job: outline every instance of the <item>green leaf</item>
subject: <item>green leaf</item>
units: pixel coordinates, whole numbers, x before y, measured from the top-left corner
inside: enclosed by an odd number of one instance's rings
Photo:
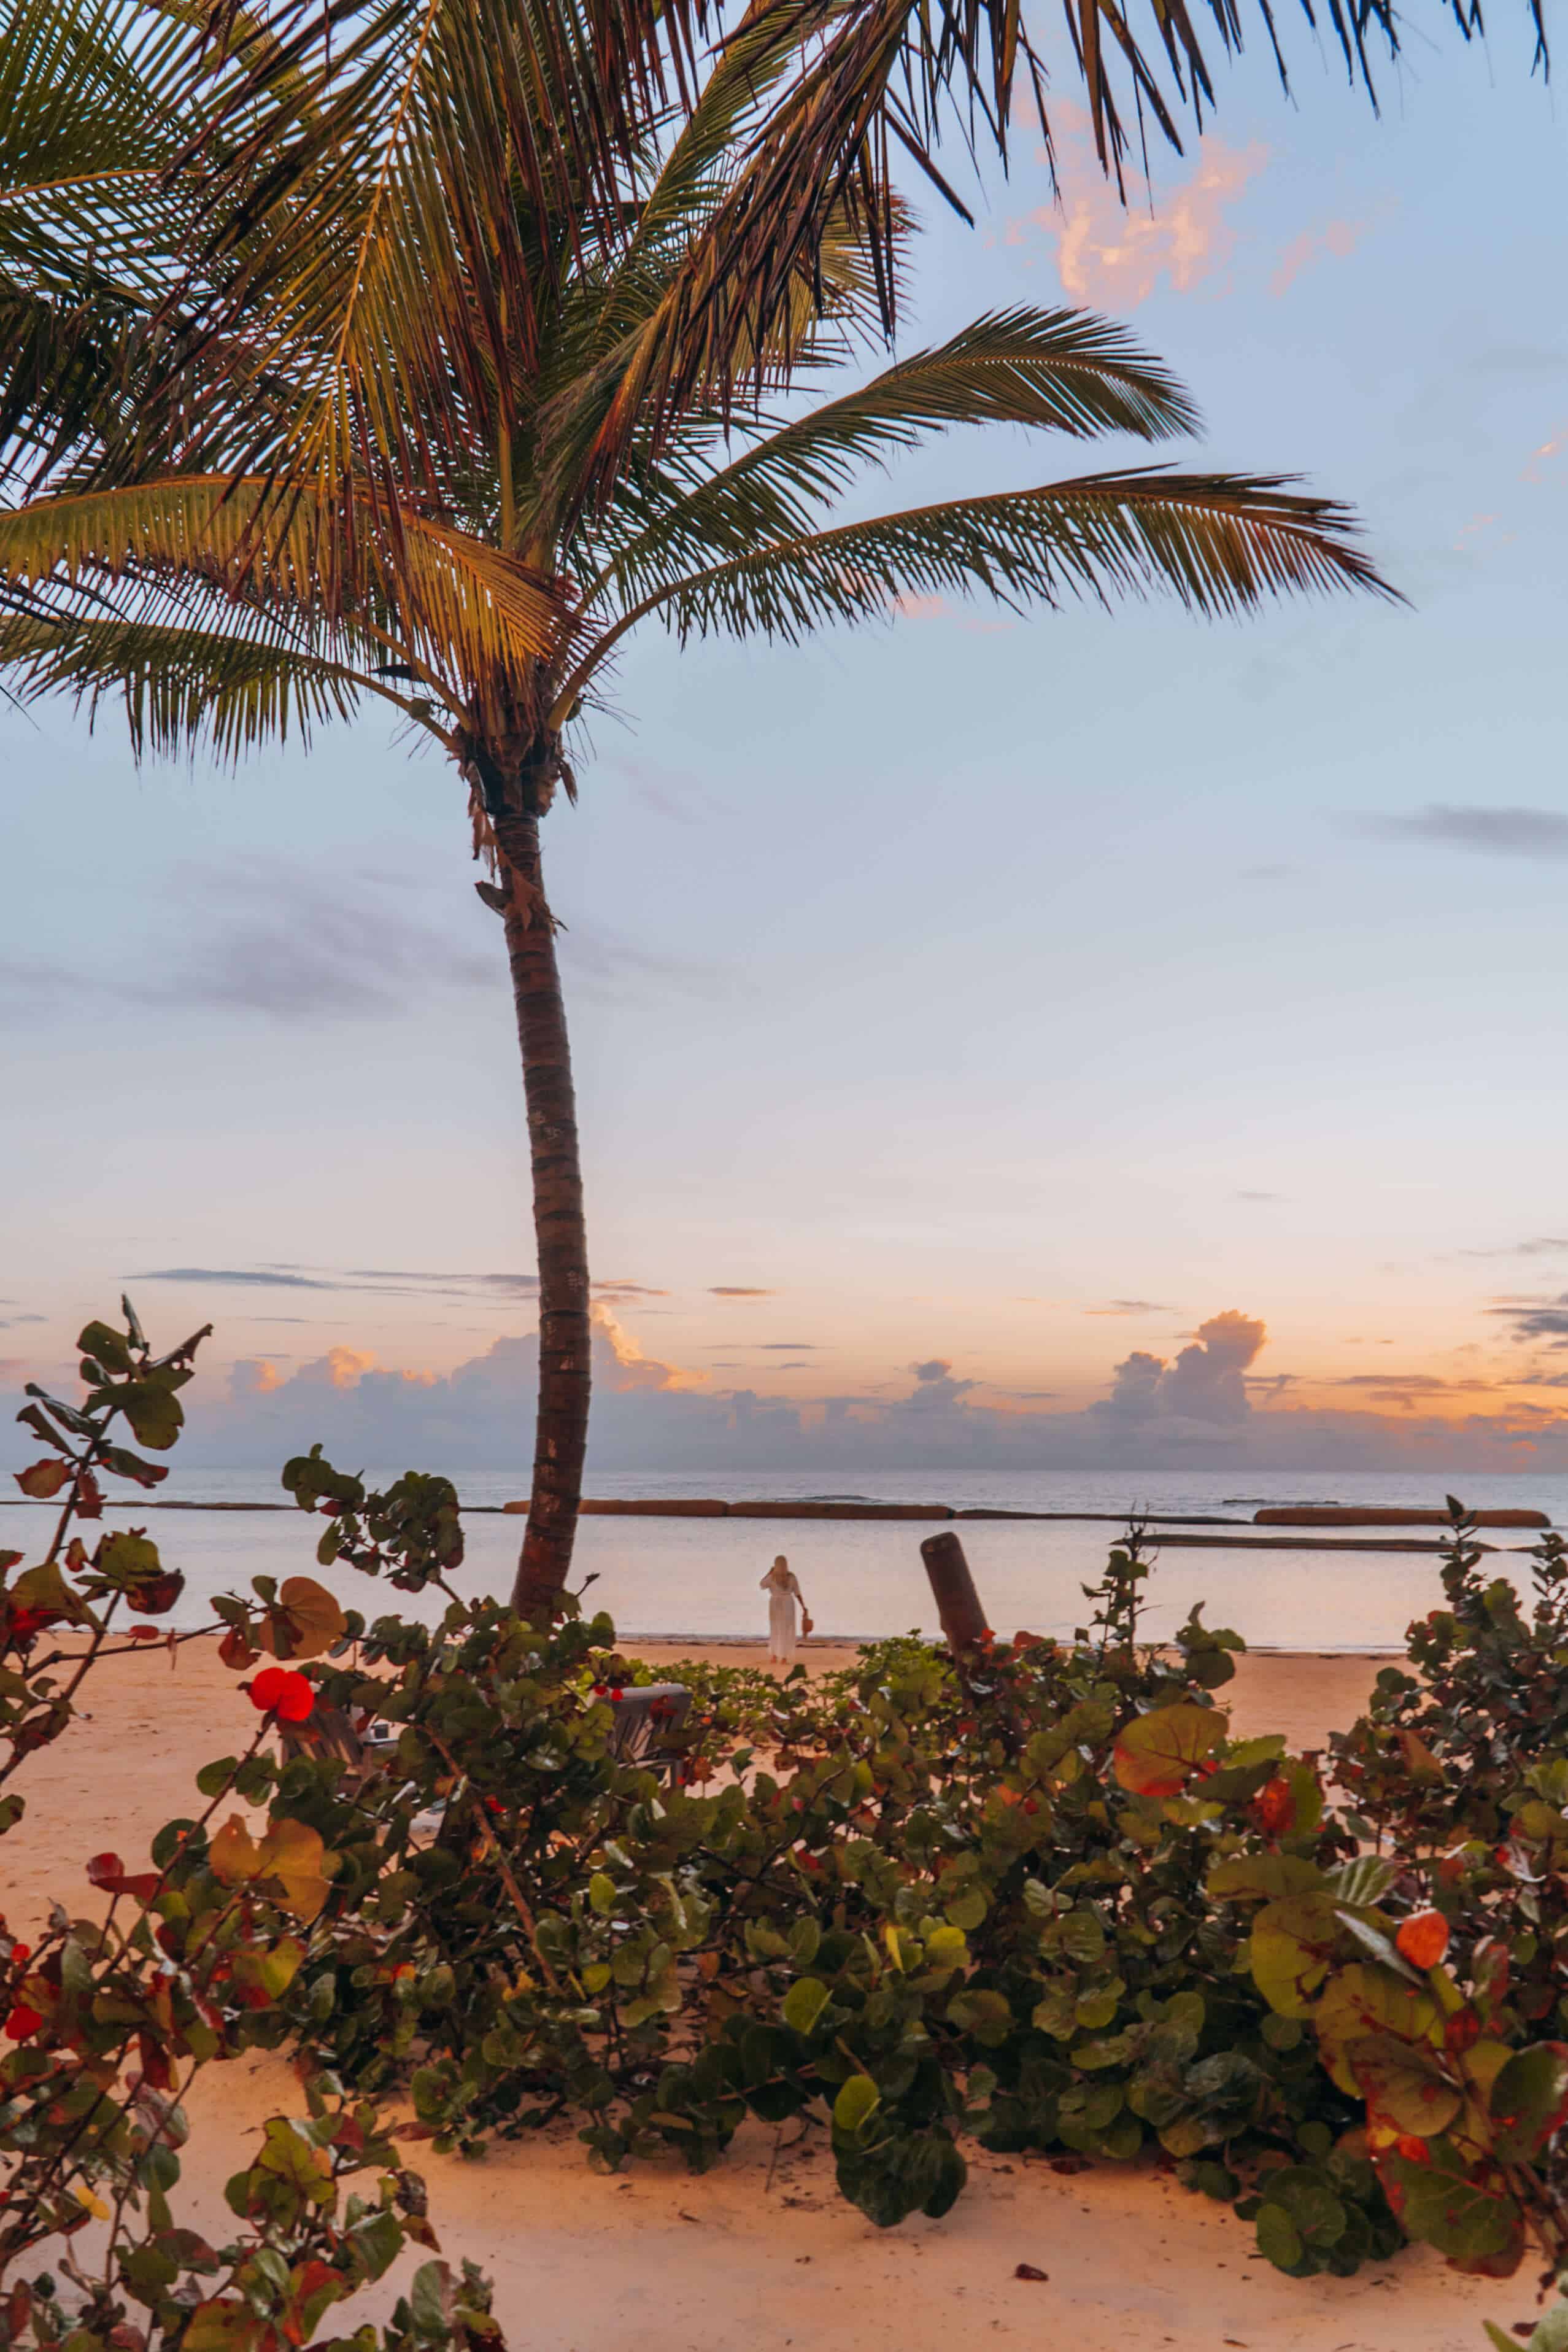
[[[1283,1853],[1257,1853],[1227,1857],[1214,1863],[1206,1883],[1209,1895],[1216,1900],[1281,1899],[1323,1888],[1328,1883],[1319,1866],[1305,1857]]]
[[[1287,2212],[1277,2204],[1264,2203],[1256,2216],[1256,2231],[1259,2249],[1277,2268],[1291,2273],[1302,2263],[1305,2250],[1302,2240]]]
[[[988,1904],[984,1892],[978,1886],[969,1886],[945,1906],[945,1916],[952,1926],[966,1933],[972,1932],[982,1925],[987,1915]]]
[[[881,2105],[881,2095],[874,2082],[865,2074],[856,2073],[849,2077],[841,2087],[833,2103],[832,2117],[834,2131],[849,2136],[855,2135]]]
[[[1529,2162],[1568,2119],[1568,2044],[1544,2042],[1517,2053],[1503,2066],[1492,2083],[1490,2104],[1496,2155],[1502,2162]]]
[[[1254,1921],[1250,1942],[1250,1969],[1255,1982],[1275,2012],[1289,2017],[1303,2017],[1310,2012],[1310,1997],[1322,1983],[1341,1929],[1333,1899],[1324,1893],[1306,1893],[1268,1905]]]
[[[80,1332],[76,1344],[80,1353],[93,1359],[110,1371],[119,1374],[129,1374],[133,1369],[132,1356],[124,1336],[101,1321],[89,1321]]]
[[[1136,1717],[1119,1733],[1113,1750],[1113,1769],[1118,1784],[1134,1793],[1164,1798],[1180,1794],[1197,1768],[1226,1743],[1228,1722],[1221,1711],[1182,1702]]]
[[[796,1980],[783,2000],[780,2012],[784,2022],[802,2036],[808,2036],[814,2031],[830,1998],[828,1987],[812,1976]]]
[[[1378,2171],[1393,2210],[1409,2236],[1435,2246],[1458,2266],[1479,2270],[1486,2275],[1510,2276],[1523,2254],[1525,2224],[1519,2207],[1498,2176],[1471,2171],[1448,2142],[1430,2142],[1427,2162],[1419,2163],[1394,2151],[1381,2158]]]
[[[184,1417],[178,1399],[163,1385],[151,1381],[131,1382],[112,1391],[112,1399],[123,1412],[138,1443],[157,1451],[168,1450],[176,1443]]]

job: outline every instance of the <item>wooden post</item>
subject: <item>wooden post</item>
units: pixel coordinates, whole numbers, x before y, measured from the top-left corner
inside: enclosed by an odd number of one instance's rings
[[[959,1538],[948,1530],[924,1538],[919,1548],[938,1611],[944,1634],[956,1659],[979,1644],[988,1631],[987,1619]]]

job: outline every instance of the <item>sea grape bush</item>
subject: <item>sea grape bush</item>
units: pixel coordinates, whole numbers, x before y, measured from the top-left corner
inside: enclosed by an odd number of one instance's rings
[[[1136,1638],[1147,1551],[1135,1535],[1114,1550],[1089,1625],[1070,1644],[1023,1634],[956,1663],[911,1637],[873,1646],[833,1679],[691,1666],[694,1703],[670,1780],[615,1762],[606,1694],[637,1678],[604,1618],[530,1628],[489,1603],[456,1601],[436,1628],[379,1620],[348,1663],[311,1670],[325,1700],[402,1726],[394,1762],[367,1780],[322,1757],[283,1767],[277,1798],[345,1854],[289,2002],[307,2046],[359,2088],[410,2084],[418,2133],[467,2150],[570,2112],[601,2163],[673,2148],[696,2168],[715,2161],[746,2116],[826,2121],[843,2192],[880,2223],[946,2210],[964,2185],[963,2141],[1124,2161],[1147,2151],[1255,2221],[1262,2251],[1290,2273],[1346,2272],[1417,2235],[1463,2266],[1505,2274],[1521,2259],[1527,2226],[1559,2258],[1555,2135],[1568,2109],[1568,2053],[1533,2033],[1558,1995],[1554,1914],[1540,1885],[1568,1842],[1553,1746],[1564,1663],[1560,1546],[1542,1546],[1531,1626],[1477,1580],[1464,1523],[1444,1570],[1450,1608],[1411,1635],[1415,1664],[1443,1643],[1454,1685],[1386,1673],[1369,1717],[1335,1745],[1343,1790],[1275,1738],[1233,1742],[1217,1701],[1240,1643],[1194,1617],[1162,1657]],[[312,1454],[284,1474],[298,1502],[332,1517],[322,1556],[353,1557],[413,1590],[455,1566],[455,1496],[434,1481],[369,1495]],[[1519,1945],[1513,1993],[1495,1947]]]
[[[1560,2135],[1568,2113],[1563,1873],[1568,1852],[1568,1568],[1555,1535],[1537,1548],[1528,1617],[1458,1512],[1442,1570],[1445,1597],[1328,1759],[1289,1756],[1280,1737],[1234,1741],[1219,1700],[1241,1643],[1193,1616],[1163,1654],[1138,1639],[1149,1549],[1135,1529],[1115,1550],[1072,1642],[1020,1633],[956,1660],[911,1635],[870,1646],[834,1677],[687,1664],[693,1701],[664,1775],[616,1758],[612,1694],[646,1675],[602,1616],[534,1626],[453,1588],[463,1539],[454,1488],[412,1472],[377,1494],[314,1449],[283,1473],[298,1506],[325,1518],[317,1556],[448,1603],[435,1626],[349,1612],[308,1577],[219,1603],[223,1649],[270,1731],[198,1776],[206,1811],[162,1833],[146,1874],[100,1856],[98,1883],[131,1906],[122,1940],[56,1916],[47,1967],[25,1952],[10,1985],[23,2032],[0,2080],[25,2087],[61,2019],[131,2095],[111,2133],[71,2141],[82,2186],[144,2211],[142,2245],[172,2229],[162,2178],[181,2134],[158,2052],[190,2065],[239,2046],[291,2047],[312,2083],[308,2118],[270,2127],[263,2156],[230,2194],[253,2239],[206,2254],[177,2232],[140,2282],[152,2321],[125,2338],[128,2269],[84,2303],[99,2342],[262,2352],[303,2340],[423,2216],[378,2116],[390,2095],[413,2105],[397,2136],[469,2152],[570,2114],[596,2163],[675,2153],[697,2169],[716,2161],[744,2119],[816,2118],[830,2133],[842,2192],[882,2225],[947,2210],[965,2184],[965,2144],[1123,2163],[1146,2154],[1254,2221],[1261,2251],[1288,2273],[1346,2272],[1415,2236],[1467,2269],[1508,2275],[1533,2239],[1555,2268],[1568,2257]],[[483,2282],[428,2265],[383,2339],[400,2348],[490,2334]],[[23,1591],[90,1647],[109,1604],[104,1552],[59,1553],[60,1586]],[[5,1585],[20,1681],[5,1730],[58,1715],[25,1646],[42,1633]],[[21,2317],[36,2344],[78,2326],[36,2284]],[[376,1718],[396,1735],[357,1757],[350,1727]],[[149,2030],[148,1971],[180,1987]],[[374,2179],[341,2202],[337,2179],[352,2167]],[[138,1591],[165,1572],[137,1554]],[[1549,2315],[1537,2352],[1561,2352]]]
[[[468,2150],[572,2111],[601,2162],[672,2148],[699,2168],[717,2158],[745,2116],[829,2118],[843,2191],[880,2223],[946,2210],[965,2180],[961,2138],[1124,2160],[1153,2148],[1211,2194],[1240,2195],[1271,2165],[1328,2180],[1354,2222],[1332,2258],[1340,2268],[1399,2239],[1369,2165],[1336,2147],[1360,2109],[1317,2065],[1310,2034],[1274,2015],[1248,1974],[1244,1921],[1207,1894],[1210,1864],[1259,1843],[1334,1856],[1316,1775],[1273,1738],[1235,1744],[1212,1695],[1232,1674],[1237,1638],[1190,1621],[1166,1660],[1136,1645],[1136,1592],[1147,1562],[1136,1541],[1117,1551],[1091,1629],[1073,1645],[1021,1635],[963,1673],[914,1640],[878,1645],[827,1689],[720,1671],[700,1687],[672,1783],[615,1762],[606,1692],[632,1678],[605,1618],[530,1628],[489,1602],[455,1601],[434,1629],[383,1618],[366,1629],[353,1661],[311,1669],[326,1705],[402,1727],[395,1759],[368,1779],[323,1754],[278,1766],[276,1800],[341,1857],[288,2002],[308,2049],[368,2094],[409,2082],[420,2132]],[[410,1590],[450,1567],[447,1489],[368,1496],[314,1454],[289,1464],[284,1481],[304,1507],[340,1507],[340,1558],[369,1546]]]
[[[1484,1576],[1474,1521],[1451,1499],[1453,1530],[1441,1568],[1447,1606],[1410,1627],[1406,1651],[1416,1674],[1384,1669],[1367,1715],[1333,1743],[1346,1824],[1359,1853],[1336,1878],[1300,1861],[1252,1856],[1209,1882],[1215,1894],[1256,1906],[1250,1944],[1252,1977],[1279,2015],[1303,2021],[1334,2080],[1365,2103],[1367,2147],[1391,2206],[1409,2235],[1438,2246],[1458,2268],[1503,2277],[1518,2269],[1531,2234],[1557,2271],[1568,2266],[1568,2161],[1559,2137],[1568,2116],[1568,2042],[1545,2037],[1568,2027],[1568,1913],[1563,1876],[1568,1834],[1568,1560],[1555,1531],[1532,1549],[1534,1602],[1528,1619],[1510,1581]],[[1260,2237],[1286,2268],[1297,2267],[1308,2242],[1295,2216],[1263,2210]]]
[[[277,1663],[250,1684],[253,1733],[241,1752],[199,1776],[205,1809],[157,1832],[147,1869],[104,1851],[85,1863],[86,1879],[108,1903],[89,1917],[54,1903],[42,1928],[25,1936],[0,1921],[0,2345],[86,2352],[277,2352],[311,2344],[340,2352],[434,2352],[497,2339],[483,2278],[427,2263],[383,2328],[361,2326],[350,2338],[319,2331],[342,2301],[382,2276],[408,2243],[435,2248],[418,2177],[404,2170],[377,2110],[319,2065],[306,2070],[306,2116],[268,2120],[256,2158],[226,2185],[238,2233],[216,2246],[177,2219],[172,2202],[190,2129],[183,2103],[202,2067],[283,2042],[289,2028],[281,2002],[299,1968],[338,1860],[310,1826],[277,1811],[258,1841],[232,1807],[273,1787],[262,1752],[277,1723],[307,1718],[316,1696],[298,1666]],[[16,1477],[29,1498],[62,1503],[44,1559],[30,1568],[16,1551],[0,1558],[0,1832],[22,1820],[21,1775],[30,1756],[68,1731],[85,1684],[102,1662],[140,1639],[188,1640],[140,1622],[116,1644],[122,1620],[168,1617],[183,1587],[143,1530],[102,1532],[89,1550],[77,1526],[102,1518],[106,1476],[153,1487],[167,1470],[117,1442],[117,1421],[153,1452],[171,1448],[183,1422],[179,1398],[204,1331],[158,1358],[127,1304],[123,1331],[93,1322],[81,1333],[81,1408],[32,1388],[20,1419],[50,1450]],[[343,1612],[321,1588],[300,1578],[277,1590],[260,1579],[256,1605],[229,1603],[224,1653],[236,1665],[268,1649],[280,1661],[321,1654],[344,1632]]]

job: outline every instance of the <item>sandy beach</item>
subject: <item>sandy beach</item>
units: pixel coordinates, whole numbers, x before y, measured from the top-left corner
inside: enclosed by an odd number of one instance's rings
[[[478,2260],[497,2279],[498,2314],[518,2352],[604,2352],[635,2339],[643,2352],[782,2352],[787,2346],[851,2352],[894,2341],[906,2352],[946,2352],[956,2340],[1032,2343],[1055,2334],[1080,2352],[1124,2352],[1134,2343],[1195,2352],[1238,2346],[1272,2352],[1478,2352],[1482,2316],[1516,2320],[1529,2310],[1531,2288],[1459,2279],[1419,2249],[1349,2281],[1288,2281],[1255,2254],[1249,2229],[1151,2168],[1057,2173],[1048,2158],[972,2156],[971,2185],[950,2216],[881,2233],[836,2194],[823,2130],[776,2151],[772,2130],[748,2123],[725,2164],[703,2178],[645,2165],[619,2179],[591,2173],[570,2126],[469,2164],[420,2153],[445,2251]],[[247,1738],[254,1719],[235,1679],[204,1643],[189,1643],[172,1670],[164,1653],[108,1661],[93,1682],[90,1717],[28,1768],[28,1817],[0,1848],[5,1909],[15,1925],[37,1920],[51,1895],[83,1912],[95,1906],[81,1869],[87,1856],[109,1845],[136,1860],[159,1822],[188,1809],[193,1770]],[[1380,1661],[1351,1655],[1244,1657],[1229,1694],[1238,1734],[1281,1728],[1296,1748],[1318,1746],[1361,1706]],[[216,2190],[265,2114],[290,2108],[297,2094],[282,2060],[259,2058],[208,2072],[192,2102],[211,2186],[191,2183],[198,2214],[218,2226]],[[697,1653],[698,1644],[641,1643],[637,1651],[655,1665]],[[810,1664],[825,1670],[848,1661],[848,1649],[811,1644]],[[763,1651],[724,1643],[706,1653],[722,1661],[763,1660]],[[1044,2283],[1016,2278],[1020,2262],[1048,2273]]]

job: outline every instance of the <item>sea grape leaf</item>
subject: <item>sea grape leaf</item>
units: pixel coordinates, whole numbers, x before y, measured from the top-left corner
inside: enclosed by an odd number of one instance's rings
[[[1295,2271],[1303,2261],[1305,2251],[1303,2241],[1287,2212],[1280,2205],[1265,2202],[1257,2212],[1255,2226],[1259,2249],[1275,2266],[1288,2273]]]
[[[1500,2174],[1487,2168],[1469,2168],[1448,2142],[1430,2142],[1423,2162],[1394,2150],[1378,2158],[1378,2172],[1391,2208],[1409,2236],[1432,2244],[1458,2268],[1491,2276],[1511,2276],[1523,2256],[1524,2217]]]
[[[1211,1867],[1207,1883],[1209,1896],[1220,1900],[1260,1899],[1272,1901],[1324,1888],[1329,1884],[1320,1867],[1305,1857],[1283,1853],[1256,1853],[1236,1855],[1219,1860]]]
[[[1325,2063],[1337,2085],[1353,2096],[1363,2095],[1346,2053],[1353,2045],[1375,2037],[1386,2037],[1413,2047],[1437,2048],[1442,2041],[1442,2023],[1437,2002],[1423,1986],[1408,1984],[1402,1977],[1372,1963],[1354,1962],[1337,1971],[1314,2011],[1314,2021]]]
[[[1504,2162],[1529,2162],[1568,2118],[1568,2045],[1553,2042],[1536,2044],[1515,2053],[1498,2074],[1491,2085],[1490,2102],[1498,2158]]]
[[[333,1595],[313,1579],[297,1576],[285,1580],[278,1593],[277,1605],[268,1611],[256,1630],[256,1639],[260,1647],[279,1659],[308,1659],[324,1654],[342,1634],[346,1622],[344,1612]]]
[[[1446,2078],[1435,2060],[1427,2052],[1391,2034],[1379,2034],[1344,2045],[1343,2056],[1367,2105],[1369,2116],[1393,2126],[1402,2134],[1428,2139],[1447,2131],[1464,2102],[1460,2089]]]
[[[783,2000],[780,2013],[784,2022],[800,2035],[810,2035],[830,1999],[828,1987],[813,1976],[797,1979]]]
[[[79,1334],[76,1345],[79,1352],[91,1358],[112,1372],[127,1374],[132,1370],[132,1359],[124,1335],[101,1321],[89,1321]]]
[[[1198,1766],[1226,1744],[1227,1718],[1217,1709],[1182,1702],[1136,1717],[1119,1733],[1113,1749],[1113,1770],[1118,1783],[1132,1793],[1167,1799],[1182,1792]]]
[[[856,2134],[881,2105],[881,2095],[874,2082],[868,2074],[855,2073],[841,2085],[833,2103],[832,2118],[834,2130],[850,2137]]]
[[[44,1459],[14,1475],[16,1482],[26,1496],[34,1500],[49,1500],[54,1498],[71,1479],[75,1465],[68,1460]]]
[[[1302,2017],[1310,2013],[1310,1997],[1322,1983],[1341,1930],[1336,1907],[1326,1892],[1309,1892],[1268,1904],[1254,1920],[1250,1940],[1250,1969],[1255,1982],[1273,2010],[1284,2016]]]
[[[112,1401],[122,1410],[138,1444],[158,1452],[173,1447],[183,1422],[183,1411],[176,1396],[160,1381],[138,1380],[111,1391]]]

